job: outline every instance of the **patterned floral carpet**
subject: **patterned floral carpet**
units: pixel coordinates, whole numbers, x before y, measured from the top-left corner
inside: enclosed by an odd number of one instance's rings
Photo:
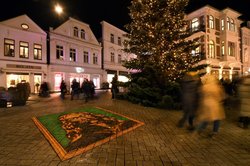
[[[117,114],[109,110],[107,110],[100,108],[92,107],[90,108],[85,108],[74,110],[67,112],[56,114],[52,114],[39,117],[34,117],[32,118],[38,129],[42,132],[45,137],[50,143],[60,158],[62,160],[66,160],[80,154],[118,137],[143,125],[144,123],[119,114]]]

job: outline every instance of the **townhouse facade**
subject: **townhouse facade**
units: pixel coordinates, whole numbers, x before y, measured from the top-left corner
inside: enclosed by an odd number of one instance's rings
[[[193,52],[193,54],[200,54],[202,58],[201,63],[210,64],[207,68],[207,73],[215,74],[218,79],[228,79],[232,80],[234,77],[240,77],[249,66],[247,63],[242,64],[242,44],[241,39],[244,39],[244,35],[247,35],[247,28],[241,28],[242,21],[238,17],[242,15],[236,11],[229,8],[219,10],[211,6],[207,5],[186,15],[186,18],[189,22],[189,27],[191,32],[193,33],[190,39],[198,38],[200,43],[200,47],[196,48]],[[245,55],[249,58],[249,53]],[[242,65],[248,65],[243,67]]]
[[[127,76],[130,71],[128,70],[123,66],[122,67],[122,62],[126,60],[130,60],[136,58],[136,55],[127,53],[122,50],[126,47],[124,45],[124,41],[128,39],[124,36],[126,32],[105,21],[101,21],[102,33],[102,37],[101,41],[102,45],[102,68],[105,72],[105,76],[104,80],[106,80],[110,84],[115,73],[118,77],[118,81],[124,82],[128,81],[128,77]]]
[[[245,26],[241,28],[241,36],[242,34],[241,43],[242,43],[241,46],[242,62],[242,69],[243,75],[249,75],[250,73],[250,21],[248,21],[246,26],[245,24]]]
[[[49,73],[49,81],[52,91],[60,91],[60,85],[62,78],[66,83],[67,87],[70,91],[70,86],[73,79],[76,79],[81,85],[85,78],[94,82],[96,88],[100,88],[101,84],[103,81],[104,73],[101,67],[101,46],[94,35],[89,25],[85,23],[70,17],[68,20],[58,27],[54,29],[50,27],[49,34],[49,40],[50,50],[49,48],[50,56],[49,54],[50,60],[48,69]]]
[[[42,29],[26,15],[22,15],[17,17],[0,22],[0,45],[4,46],[0,48],[0,85],[6,88],[14,86],[20,82],[29,82],[30,84],[32,93],[38,93],[39,87],[44,80],[49,83],[51,91],[60,91],[60,82],[64,79],[69,90],[72,80],[75,79],[81,84],[85,78],[93,81],[97,89],[101,88],[102,82],[107,82],[111,83],[114,74],[118,74],[118,80],[124,82],[128,81],[127,75],[131,72],[122,65],[123,61],[136,58],[136,55],[124,52],[124,41],[128,39],[124,36],[126,32],[105,21],[101,21],[102,37],[99,44],[89,25],[71,17],[66,21],[55,29],[51,28],[46,32]],[[199,54],[202,58],[201,63],[209,64],[206,72],[216,75],[218,79],[232,79],[242,75],[246,75],[250,73],[250,21],[247,26],[241,27],[242,21],[238,18],[241,14],[233,10],[228,8],[221,10],[215,8],[207,5],[186,15],[192,35],[189,39],[199,38],[200,46],[193,51],[194,55]]]
[[[47,63],[47,56],[46,49],[47,51],[46,40],[47,34],[34,22],[26,15],[22,15],[17,17],[13,18],[0,22],[0,79],[0,86],[7,88],[16,86],[19,82],[29,82],[31,89],[31,93],[37,93],[42,81],[47,81],[48,74]]]

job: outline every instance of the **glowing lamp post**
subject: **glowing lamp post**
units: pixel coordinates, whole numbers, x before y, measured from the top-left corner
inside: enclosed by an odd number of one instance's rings
[[[63,8],[58,4],[54,6],[56,7],[54,8],[56,13],[60,15],[61,14],[63,13]]]

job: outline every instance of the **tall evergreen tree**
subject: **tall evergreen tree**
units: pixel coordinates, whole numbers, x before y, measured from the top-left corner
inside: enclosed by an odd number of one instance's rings
[[[187,37],[191,35],[187,27],[188,23],[184,18],[185,16],[185,8],[188,4],[189,0],[132,0],[131,5],[129,8],[130,11],[131,23],[125,26],[129,32],[127,36],[129,39],[127,44],[128,46],[125,51],[136,54],[139,58],[131,62],[126,62],[125,67],[132,69],[138,69],[142,70],[145,65],[150,63],[157,67],[167,81],[175,81],[181,78],[185,72],[191,68],[199,61],[199,57],[192,56],[191,51],[197,47],[197,40],[187,40]]]
[[[189,0],[132,0],[131,5],[129,8],[130,11],[131,23],[125,26],[129,32],[127,35],[128,39],[125,43],[126,49],[124,51],[135,54],[139,57],[131,61],[125,62],[124,66],[129,69],[136,69],[138,73],[131,74],[131,78],[128,95],[128,99],[134,102],[149,106],[165,106],[169,107],[175,102],[180,102],[180,88],[178,85],[178,80],[180,80],[186,71],[190,70],[199,60],[199,56],[194,56],[190,53],[197,47],[198,47],[197,40],[187,40],[190,35],[190,31],[188,29],[188,22],[184,19],[185,15],[185,8],[188,4]]]

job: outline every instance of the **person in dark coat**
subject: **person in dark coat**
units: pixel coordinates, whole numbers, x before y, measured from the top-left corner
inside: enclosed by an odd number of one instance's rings
[[[116,73],[113,78],[111,83],[112,85],[111,89],[112,95],[112,99],[115,99],[118,92],[119,92],[118,87],[118,77]]]
[[[240,100],[240,121],[242,124],[243,125],[242,128],[247,129],[249,127],[250,121],[250,76],[245,76],[247,77],[243,77],[238,87],[238,92]]]
[[[71,87],[71,99],[72,101],[75,95],[76,95],[79,100],[79,94],[80,86],[79,82],[76,81],[76,79],[73,79]]]
[[[82,84],[81,88],[85,98],[85,101],[86,103],[91,95],[91,85],[90,81],[87,81],[89,80],[85,78],[83,83]]]
[[[63,99],[65,99],[65,95],[67,91],[67,89],[66,84],[64,80],[62,80],[60,85],[60,89],[61,95],[59,96]]]
[[[185,75],[181,84],[182,88],[182,98],[183,114],[182,118],[179,121],[177,126],[181,128],[184,127],[185,123],[188,121],[189,126],[187,127],[191,130],[194,130],[193,121],[195,117],[198,106],[199,94],[199,88],[201,84],[201,80],[198,74],[198,72],[193,71],[191,72],[187,72]]]

